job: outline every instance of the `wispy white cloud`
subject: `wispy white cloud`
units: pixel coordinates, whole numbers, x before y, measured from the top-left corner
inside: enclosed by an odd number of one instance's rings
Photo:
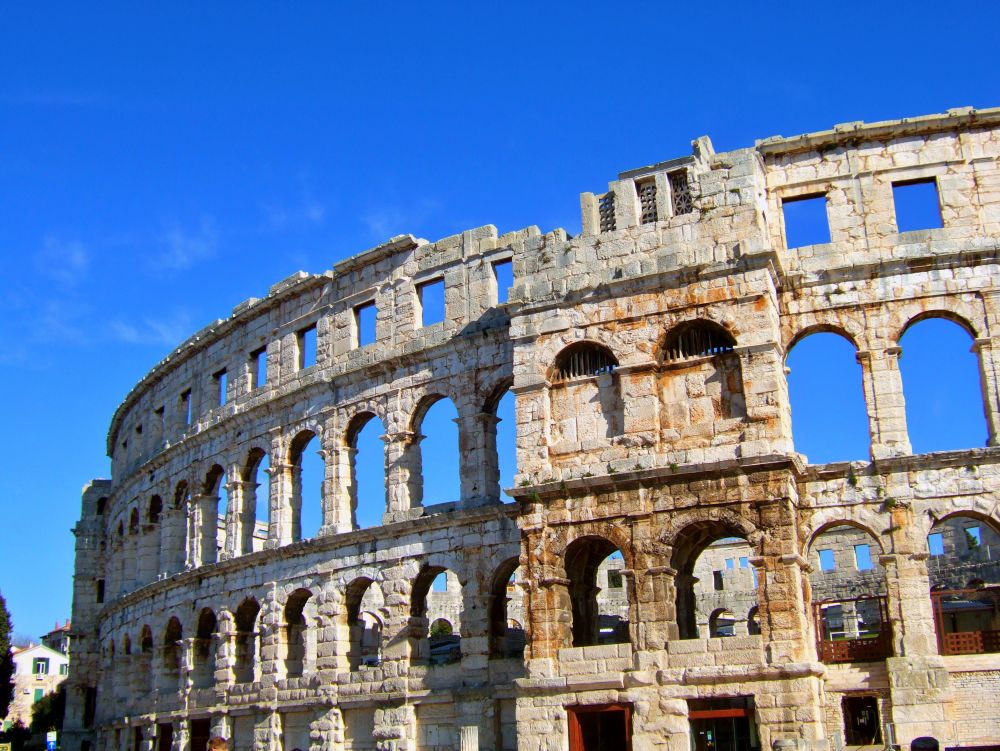
[[[192,231],[177,224],[170,225],[157,239],[159,251],[150,258],[150,266],[157,271],[177,271],[189,268],[200,261],[212,256],[217,248],[218,236],[214,222],[211,218],[203,218],[198,227]]]
[[[416,231],[416,226],[424,221],[440,208],[440,204],[436,199],[424,198],[404,206],[384,205],[359,216],[360,220],[368,229],[373,239],[379,241],[401,234],[412,233]]]
[[[38,271],[52,278],[63,286],[70,287],[78,284],[86,277],[90,264],[90,256],[85,246],[79,240],[65,241],[60,240],[52,236],[46,236],[43,241],[42,248],[37,256],[35,265]]]
[[[107,326],[107,334],[114,340],[129,344],[176,346],[192,331],[191,315],[185,311],[181,310],[176,312],[168,319],[145,317],[137,321],[118,319],[110,321]]]

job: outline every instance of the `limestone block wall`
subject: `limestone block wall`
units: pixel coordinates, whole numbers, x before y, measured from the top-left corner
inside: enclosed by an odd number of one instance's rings
[[[997,655],[942,655],[932,607],[928,532],[966,520],[1000,531],[1000,370],[995,357],[1000,329],[1000,110],[955,112],[889,123],[853,124],[719,154],[701,137],[687,156],[620,174],[605,193],[581,196],[583,232],[475,229],[435,242],[400,236],[316,275],[297,274],[192,336],[138,383],[113,416],[107,443],[113,478],[88,485],[78,526],[67,746],[122,750],[128,745],[198,751],[209,733],[226,735],[238,749],[568,749],[570,720],[580,708],[631,712],[633,748],[687,750],[697,709],[741,700],[750,710],[761,747],[828,749],[844,720],[841,699],[873,692],[900,746],[930,734],[949,746],[966,741],[970,689],[1000,669]],[[909,325],[928,316],[943,316],[967,328],[980,364],[987,446],[914,456],[907,433],[898,341]],[[794,446],[785,357],[798,341],[815,331],[838,331],[858,350],[871,438],[870,462],[812,465]],[[882,659],[833,666],[820,659],[813,605],[859,584],[853,575],[835,586],[817,570],[816,539],[833,529],[843,550],[867,539],[885,603],[890,648]],[[423,491],[422,418],[438,398],[450,398],[458,414],[460,497],[435,499]],[[374,417],[384,425],[385,493],[381,526],[358,529],[355,462],[357,432]],[[749,567],[722,572],[746,619],[753,601],[760,632],[711,639],[705,613],[727,605],[714,588],[715,554],[737,537]],[[893,184],[934,181],[943,227],[900,233],[892,204]],[[496,440],[496,403],[510,389],[516,396],[517,471],[512,504],[501,505]],[[806,196],[823,197],[831,242],[789,249],[784,224],[784,203]],[[302,456],[311,440],[324,461],[320,530],[310,540],[303,533]],[[454,661],[431,661],[428,626],[446,615],[462,637]],[[445,320],[424,325],[420,290],[444,284]],[[506,623],[525,626],[525,654],[504,651]],[[500,305],[494,264],[513,264],[514,286]],[[374,342],[361,342],[359,309],[377,308]],[[258,493],[268,493],[266,530],[254,514]],[[1000,737],[984,724],[975,739],[998,744]],[[449,591],[435,594],[431,582],[445,572]],[[611,610],[621,622],[612,629],[599,620]],[[257,472],[265,456],[270,468],[266,484]]]

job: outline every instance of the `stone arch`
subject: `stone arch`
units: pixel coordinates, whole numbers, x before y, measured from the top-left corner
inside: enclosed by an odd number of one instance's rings
[[[218,619],[214,611],[208,607],[204,607],[199,612],[196,624],[192,658],[193,663],[192,679],[196,688],[207,688],[214,685],[215,679],[216,657],[216,641],[218,633]]]
[[[907,331],[917,324],[932,319],[941,319],[949,321],[959,326],[974,340],[982,336],[978,332],[982,330],[985,324],[980,321],[978,326],[973,324],[971,320],[981,318],[981,314],[975,316],[969,306],[955,305],[955,308],[939,307],[918,311],[908,315],[898,328],[893,340],[898,344]],[[904,310],[911,307],[906,305]],[[906,310],[905,316],[910,311]]]
[[[386,467],[387,447],[383,438],[386,430],[384,422],[375,409],[365,408],[355,412],[350,418],[342,437],[345,460],[341,465],[339,473],[346,488],[345,496],[349,505],[348,516],[352,530],[381,523],[388,508],[388,499],[386,477]],[[379,442],[380,456],[374,456],[374,442]],[[371,430],[376,430],[382,435],[372,436]],[[376,478],[381,480],[376,486]]]
[[[326,455],[322,441],[322,432],[318,426],[311,422],[307,425],[300,427],[288,443],[287,456],[290,469],[290,486],[288,496],[288,510],[291,515],[291,541],[295,542],[306,538],[304,528],[318,526],[313,524],[303,524],[304,516],[313,519],[318,515],[322,515],[325,495],[325,465]],[[305,483],[303,477],[306,450],[316,441],[317,453],[321,458],[324,466],[318,470],[320,475],[318,499],[313,498],[314,506],[306,514],[304,505],[306,501]]]
[[[710,614],[708,623],[709,627],[709,638],[716,638],[732,636],[736,635],[735,629],[736,617],[732,611],[726,607],[722,607],[715,610]]]
[[[287,596],[283,610],[283,630],[282,639],[284,670],[286,677],[293,678],[302,676],[313,671],[315,667],[316,647],[316,599],[309,588],[300,587]]]
[[[587,344],[609,352],[616,362],[620,364],[622,360],[617,353],[628,351],[629,347],[621,347],[613,332],[597,327],[590,327],[583,329],[573,327],[550,338],[539,346],[535,360],[536,374],[551,383],[551,376],[554,364],[558,361],[560,355],[571,347],[583,344]]]
[[[807,559],[812,550],[818,537],[835,527],[852,527],[862,532],[875,541],[879,554],[885,554],[885,547],[881,534],[876,531],[880,523],[885,521],[872,510],[861,508],[852,509],[836,508],[822,510],[813,516],[806,528],[805,541],[803,545],[803,554]]]
[[[725,326],[706,318],[695,318],[676,323],[663,337],[659,346],[658,361],[662,363],[692,358],[719,355],[731,351],[737,344],[736,338]]]
[[[132,507],[129,513],[128,531],[130,535],[138,534],[140,530],[139,515],[139,511],[137,507]]]
[[[410,431],[415,438],[406,448],[409,466],[419,480],[419,489],[414,488],[412,493],[424,503],[429,501],[433,504],[460,501],[462,497],[461,476],[461,431],[458,423],[460,419],[459,400],[452,397],[442,383],[434,383],[433,390],[429,390],[418,399],[410,419]],[[431,475],[425,471],[423,457],[426,452],[436,464],[446,469],[436,476],[433,484],[429,482]],[[411,497],[411,507],[415,505]]]
[[[176,484],[173,497],[173,508],[176,510],[184,509],[189,501],[189,485],[187,480],[182,479]]]
[[[520,566],[520,558],[515,556],[503,561],[495,570],[490,580],[488,624],[489,656],[495,658],[519,657],[523,654],[525,646],[525,634],[522,627],[511,628],[510,623],[513,617],[512,610],[518,615],[519,623],[524,621],[524,607],[522,594],[518,589],[516,584],[511,584]]]
[[[237,553],[244,554],[254,552],[256,528],[259,523],[264,522],[270,536],[270,503],[271,489],[270,454],[266,449],[258,445],[251,445],[248,451],[241,472],[241,505],[239,519],[239,542]],[[259,482],[262,470],[265,476],[265,482]],[[264,511],[263,519],[259,511],[262,507]]]
[[[747,612],[747,631],[748,635],[752,636],[761,634],[759,608],[756,604]]]
[[[421,568],[413,581],[410,593],[410,617],[411,629],[410,644],[412,661],[436,664],[455,662],[461,659],[461,612],[463,608],[463,583],[454,570],[428,561]],[[457,622],[452,634],[431,634],[429,626],[445,612],[451,613],[450,621]],[[431,591],[438,577],[444,577],[445,590]]]
[[[839,318],[835,321],[819,321],[794,330],[786,331],[787,340],[784,346],[786,364],[788,355],[802,340],[817,334],[834,334],[846,340],[856,351],[860,351],[861,347],[860,342],[864,341],[864,328],[851,320]]]
[[[150,499],[147,509],[146,520],[149,524],[158,524],[163,510],[163,503],[162,498],[158,495],[153,495]]]
[[[485,390],[485,397],[481,403],[481,428],[483,435],[481,443],[483,452],[481,477],[476,478],[482,482],[484,495],[492,500],[511,501],[503,489],[513,486],[517,471],[516,452],[516,398],[512,390],[513,378],[503,377]]]
[[[632,603],[634,596],[628,577],[621,577],[620,585],[624,590],[624,597],[611,600],[609,594],[612,588],[610,581],[603,588],[600,573],[610,578],[608,562],[618,555],[623,561],[623,567],[628,566],[628,560],[622,547],[606,537],[595,534],[585,534],[577,537],[566,546],[563,558],[572,610],[571,632],[572,646],[588,646],[610,643],[626,643],[630,641],[629,627]]]
[[[255,681],[259,670],[259,624],[261,612],[261,607],[256,598],[251,596],[245,598],[236,609],[234,613],[234,678],[237,683],[249,683]]]
[[[620,366],[619,360],[608,346],[588,339],[584,339],[563,347],[556,356],[547,374],[547,380],[551,383],[564,382],[574,378],[591,377],[611,373]]]
[[[165,691],[176,691],[179,687],[181,672],[181,665],[183,630],[180,620],[177,616],[170,616],[163,632],[162,643],[162,668],[160,672],[161,680],[161,689]]]

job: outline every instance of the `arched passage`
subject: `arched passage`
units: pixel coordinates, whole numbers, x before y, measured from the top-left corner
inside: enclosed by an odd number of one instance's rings
[[[349,450],[349,483],[348,494],[350,502],[351,526],[355,529],[372,527],[381,525],[386,508],[386,482],[385,445],[382,437],[385,431],[382,421],[372,413],[367,412],[353,418],[345,439]]]
[[[908,433],[913,452],[919,453],[986,446],[988,435],[984,406],[984,396],[978,355],[972,350],[973,338],[964,326],[942,317],[929,317],[917,321],[907,327],[899,342],[902,352],[899,363],[904,392]]]
[[[243,475],[243,506],[241,510],[240,537],[239,553],[246,554],[262,549],[268,534],[270,518],[270,504],[271,484],[269,455],[261,449],[255,448],[249,452]]]
[[[891,637],[887,605],[885,572],[880,562],[881,545],[866,529],[843,523],[834,523],[823,528],[812,537],[807,554],[812,570],[810,577],[813,615],[821,660],[828,663],[856,662],[880,660],[891,654]]]
[[[346,631],[347,645],[346,651],[349,670],[354,671],[364,666],[372,667],[381,664],[381,655],[382,621],[380,614],[384,604],[381,589],[377,584],[367,577],[360,577],[349,584],[345,593],[345,613],[342,628]]]
[[[460,468],[462,464],[459,445],[458,413],[453,402],[448,397],[432,397],[427,399],[417,413],[415,421],[415,432],[421,435],[420,446],[422,491],[421,496],[425,505],[459,501],[461,497],[460,478]]]
[[[496,403],[493,410],[497,420],[494,440],[499,480],[500,500],[505,503],[513,502],[504,490],[513,487],[515,474],[517,470],[516,457],[516,422],[515,395],[507,389]]]
[[[794,442],[796,450],[807,455],[810,463],[865,459],[869,457],[870,436],[864,394],[863,376],[854,345],[845,336],[829,332],[807,334],[793,345],[786,360]]]
[[[171,617],[168,622],[163,634],[162,649],[162,667],[160,673],[161,678],[160,689],[165,692],[176,691],[179,687],[183,634],[180,622],[177,617]]]
[[[216,646],[215,641],[217,629],[217,619],[215,613],[209,608],[204,608],[199,615],[193,652],[193,681],[196,688],[204,688],[214,685],[216,661]]]
[[[522,625],[525,621],[523,594],[517,584],[520,574],[519,559],[515,557],[508,560],[499,566],[493,577],[490,594],[489,631],[489,644],[490,656],[496,658],[518,658],[522,656],[525,648],[525,633]]]
[[[411,598],[411,621],[414,635],[411,644],[411,659],[433,665],[456,662],[461,659],[461,630],[462,588],[457,576],[446,568],[435,566],[426,566],[418,575],[414,583]],[[443,628],[432,632],[430,625],[439,620],[447,621],[451,628],[450,633],[444,633]]]
[[[234,678],[237,683],[248,683],[254,681],[258,662],[258,648],[259,640],[257,620],[260,613],[260,604],[253,598],[248,598],[241,603],[235,614],[234,657]]]
[[[325,477],[325,465],[318,436],[310,430],[304,430],[297,434],[290,445],[289,462],[292,471],[290,501],[292,541],[298,541],[315,537],[321,528],[323,520],[323,504]]]
[[[315,663],[315,634],[308,626],[315,616],[315,603],[312,598],[312,593],[307,589],[298,589],[289,596],[284,609],[284,631],[283,638],[285,675],[290,678],[301,677],[312,669]]]
[[[611,541],[595,536],[588,536],[573,541],[567,548],[565,555],[565,569],[569,584],[569,595],[572,606],[572,647],[629,642],[629,609],[630,597],[627,578],[623,575],[624,561],[618,548]]]
[[[228,510],[228,496],[225,469],[220,465],[214,464],[206,474],[199,503],[201,518],[201,564],[213,563],[219,559],[219,551],[225,547],[225,521]]]

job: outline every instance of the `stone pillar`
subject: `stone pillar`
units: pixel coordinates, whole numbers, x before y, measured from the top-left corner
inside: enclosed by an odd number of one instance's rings
[[[235,628],[233,616],[227,612],[218,614],[214,680],[217,687],[233,685],[234,681],[235,653]]]
[[[354,447],[340,445],[327,450],[328,461],[326,471],[329,479],[328,492],[324,497],[324,534],[334,534],[350,531],[356,527],[355,513],[356,497],[356,479],[354,471],[354,464],[357,451]]]
[[[190,721],[184,717],[175,721],[173,725],[173,735],[171,751],[190,751]]]
[[[319,748],[325,750],[342,748],[344,743],[344,726],[342,713],[339,707],[330,707],[319,713],[312,725],[312,735],[315,740],[318,735]]]
[[[460,751],[479,751],[479,729],[478,725],[465,725],[460,727],[460,735],[459,745]]]
[[[223,522],[224,540],[220,541],[218,557],[219,560],[227,560],[242,554],[241,535],[242,518],[241,513],[243,502],[243,487],[244,483],[238,480],[232,480],[223,485],[226,491],[228,502]],[[225,478],[240,476],[230,468]]]
[[[218,558],[218,496],[212,495],[197,495],[192,497],[192,503],[197,509],[198,539],[198,566],[216,562]]]
[[[170,575],[183,569],[185,557],[183,553],[185,548],[186,516],[182,510],[167,508],[162,512],[159,527],[158,541],[159,551],[159,558],[158,575]]]
[[[636,650],[663,650],[667,641],[679,638],[676,610],[676,596],[675,579],[678,571],[668,566],[657,566],[646,570],[633,577],[635,598],[638,615],[637,621],[633,626]],[[665,558],[669,560],[669,554]]]
[[[269,512],[269,525],[267,547],[272,548],[279,547],[290,543],[294,540],[293,519],[291,501],[294,491],[294,465],[282,463],[272,463],[270,467],[271,474]]]
[[[254,751],[276,751],[282,748],[282,727],[280,713],[273,711],[259,716],[254,728]]]
[[[384,524],[416,517],[422,504],[422,483],[420,441],[425,437],[412,431],[400,431],[395,433],[387,433],[381,438],[385,443],[385,457],[387,496],[387,509],[383,519]]]
[[[415,707],[411,703],[394,707],[389,706],[375,709],[374,736],[379,751],[416,751],[416,726]]]
[[[200,505],[196,502],[197,496],[192,495],[189,500],[187,508],[187,550],[185,564],[186,569],[196,568],[202,564],[202,543],[201,539],[202,527],[201,519],[202,515]]]
[[[220,737],[226,739],[230,742],[230,746],[232,745],[233,731],[233,719],[226,714],[214,714],[211,718],[210,733],[211,737]]]
[[[258,618],[259,661],[255,673],[255,679],[271,684],[282,674],[281,653],[281,640],[283,608],[272,591],[262,604],[262,610]]]
[[[455,420],[459,430],[460,472],[460,487],[461,505],[466,508],[499,501],[499,468],[496,441],[498,418],[490,413],[477,412],[462,416]]]
[[[230,514],[231,524],[227,519],[226,553],[228,557],[240,556],[253,552],[253,538],[256,522],[256,496],[259,485],[253,480],[232,481],[229,485]]]
[[[880,350],[858,351],[857,359],[862,368],[864,396],[868,415],[871,444],[870,454],[874,460],[912,453],[907,431],[902,379],[898,365],[901,349],[895,346]]]
[[[997,354],[997,349],[990,338],[982,338],[975,341],[972,349],[978,356],[981,378],[981,382],[984,410],[986,418],[988,434],[987,446],[1000,446],[1000,358]]]

